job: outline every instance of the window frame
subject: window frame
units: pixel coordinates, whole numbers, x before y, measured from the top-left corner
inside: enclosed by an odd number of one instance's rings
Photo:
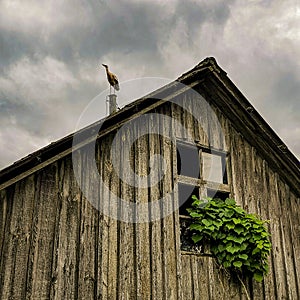
[[[177,184],[180,183],[194,186],[199,188],[199,195],[203,197],[207,197],[207,189],[211,190],[215,190],[217,192],[221,192],[232,194],[229,172],[229,166],[230,154],[227,150],[219,149],[213,147],[209,147],[200,143],[196,141],[193,143],[186,140],[176,139],[176,150],[175,148],[176,154],[176,164],[173,169],[176,170],[176,180]],[[192,146],[195,147],[195,145],[198,149],[200,168],[200,174],[199,178],[195,178],[183,175],[178,174],[177,161],[178,160],[177,153],[177,144],[185,145],[188,147]],[[216,154],[222,156],[222,169],[224,166],[225,170],[223,176],[223,183],[216,182],[205,180],[203,178],[203,169],[202,152]]]

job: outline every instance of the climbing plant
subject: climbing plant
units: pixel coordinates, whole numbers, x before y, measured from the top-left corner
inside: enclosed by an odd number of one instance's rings
[[[237,205],[234,199],[228,199],[224,200],[207,198],[201,200],[194,196],[192,207],[187,210],[192,218],[192,222],[190,226],[194,243],[199,243],[203,239],[209,242],[212,254],[217,258],[219,264],[227,268],[240,272],[244,272],[253,275],[254,279],[259,282],[263,281],[263,277],[268,271],[268,258],[271,248],[271,243],[269,239],[269,234],[265,225],[267,221],[262,220],[256,215],[247,213],[244,209]]]

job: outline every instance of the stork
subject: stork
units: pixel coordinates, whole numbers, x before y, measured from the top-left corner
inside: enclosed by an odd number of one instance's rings
[[[110,85],[110,94],[111,92],[111,85],[114,89],[114,94],[116,89],[118,92],[120,88],[119,89],[119,84],[117,76],[109,71],[108,66],[106,64],[102,64],[102,66],[104,66],[106,70],[107,78]]]

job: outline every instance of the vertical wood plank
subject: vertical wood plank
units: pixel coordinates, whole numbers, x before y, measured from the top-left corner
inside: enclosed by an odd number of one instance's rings
[[[195,132],[194,128],[195,128],[194,120],[193,116],[191,112],[193,111],[193,102],[194,100],[191,94],[191,92],[188,92],[183,95],[183,108],[184,108],[182,116],[182,125],[183,125],[185,129],[183,133],[183,138],[189,140],[193,142],[195,139]]]
[[[2,251],[4,244],[5,237],[6,223],[8,222],[9,214],[9,200],[11,204],[12,202],[12,201],[9,197],[8,193],[8,189],[6,190],[1,190],[0,193],[0,258],[2,258]],[[0,286],[1,284],[1,274],[0,276]],[[0,271],[1,269],[1,263],[0,265]]]
[[[88,194],[87,195],[83,195],[81,203],[81,219],[79,248],[78,285],[78,298],[83,299],[94,299],[97,275],[94,267],[97,262],[96,258],[97,256],[95,252],[97,243],[98,234],[97,230],[98,222],[98,211],[93,207],[92,202],[96,203],[99,196],[99,185],[97,177],[97,174],[91,171],[90,165],[93,164],[94,155],[93,150],[89,148],[82,148],[82,168],[81,166],[83,183]]]
[[[175,247],[176,257],[177,283],[178,299],[185,299],[185,296],[182,291],[182,286],[183,280],[182,272],[181,249],[181,237],[180,239],[181,232],[179,214],[179,205],[177,177],[177,159],[176,136],[176,124],[174,124],[175,117],[174,106],[171,106],[170,115],[172,119],[172,127],[170,132],[171,150],[172,157],[171,158],[171,162],[173,182],[173,195],[174,199],[173,203],[174,207],[174,225]],[[198,132],[198,124],[195,124],[194,127],[195,128],[194,133],[194,140],[196,140],[195,136]]]
[[[58,225],[56,231],[56,246],[54,250],[54,257],[52,279],[53,283],[51,297],[53,299],[75,299],[78,282],[77,281],[76,275],[78,263],[77,258],[77,252],[79,245],[78,234],[79,236],[80,212],[80,206],[81,194],[73,174],[72,161],[70,156],[67,157],[61,162],[59,172],[59,190],[58,190],[60,201],[60,213],[57,217]]]
[[[270,202],[268,198],[271,197],[270,193],[270,189],[269,170],[268,165],[265,160],[261,160],[262,162],[262,179],[261,183],[263,188],[262,193],[264,198],[261,202],[261,217],[270,221],[268,225],[268,230],[271,235],[270,240],[273,246],[274,241],[273,238],[273,233],[271,225],[271,222],[272,211],[270,211]],[[264,289],[265,297],[268,299],[276,298],[277,296],[276,278],[277,274],[274,267],[274,261],[273,250],[271,250],[269,261],[269,272],[264,281]],[[265,195],[270,195],[266,199]]]
[[[102,241],[99,245],[98,262],[99,260],[98,279],[98,298],[103,299],[108,299],[108,291],[109,281],[108,277],[109,273],[109,236],[110,218],[106,213],[101,216],[101,226],[102,230],[101,239],[99,235],[99,242]],[[100,174],[102,177],[102,183],[100,186],[100,200],[103,206],[109,209],[109,205],[110,195],[109,191],[112,174],[112,167],[110,161],[110,153],[111,135],[104,138],[106,139],[101,140],[100,149],[100,153],[102,170],[100,170]],[[99,256],[101,252],[101,256]]]
[[[134,165],[134,156],[132,153],[131,144],[130,140],[133,133],[132,132],[134,126],[131,122],[130,125],[123,130],[122,128],[122,134],[117,142],[117,149],[113,150],[120,152],[120,162],[119,160],[120,168],[120,174],[116,174],[119,178],[120,193],[119,194],[121,200],[120,205],[120,216],[122,220],[129,220],[127,221],[119,221],[119,234],[118,272],[118,295],[119,299],[134,299],[136,296],[136,288],[134,274],[134,270],[135,266],[134,262],[133,235],[133,212],[130,207],[127,209],[127,203],[130,205],[134,200],[134,188],[130,183],[135,179],[128,176],[128,168],[131,168],[131,172],[135,172],[132,168]],[[121,180],[122,174],[125,179],[127,173],[128,182]],[[126,153],[129,157],[129,161],[125,161]]]
[[[178,107],[176,99],[174,99],[174,104],[172,101],[171,105],[172,113],[173,122],[172,129],[176,137],[179,137],[180,135],[179,131],[179,127],[175,125],[179,122],[180,119]],[[155,119],[152,118],[150,122],[151,122],[151,126],[155,126]]]
[[[118,258],[119,254],[120,231],[119,222],[111,217],[108,217],[108,259],[107,263],[108,267],[107,274],[108,274],[107,278],[108,290],[107,299],[117,299],[118,295],[118,272],[120,272],[118,264],[119,260]],[[108,179],[109,196],[109,207],[110,215],[115,215],[116,217],[119,213],[119,209],[118,196],[120,189],[119,182],[120,184],[119,175],[114,172],[110,161],[108,167],[112,170],[110,175]],[[111,139],[113,139],[115,133],[112,133]],[[110,150],[110,144],[109,147],[109,152]]]
[[[232,182],[234,190],[234,197],[238,205],[243,205],[244,199],[244,184],[241,176],[243,175],[244,166],[243,151],[243,145],[239,140],[239,135],[232,128],[231,135],[231,162],[232,178]]]
[[[247,202],[248,212],[254,214],[261,216],[260,204],[262,200],[260,185],[262,178],[259,177],[257,162],[257,157],[255,149],[247,143],[246,146],[246,160],[247,176],[246,185],[249,187],[248,192],[248,197],[245,197]],[[263,283],[259,283],[252,278],[249,281],[248,290],[250,290],[253,298],[258,299],[264,299],[264,290]]]
[[[182,272],[182,285],[183,297],[186,297],[183,299],[194,299],[193,296],[194,293],[193,288],[192,281],[192,277],[191,273],[195,270],[191,270],[191,266],[190,255],[183,255],[181,256]]]
[[[162,231],[163,241],[164,261],[163,260],[164,267],[164,274],[166,289],[166,295],[167,299],[174,299],[178,298],[178,294],[177,271],[177,261],[175,243],[176,242],[174,232],[174,204],[170,201],[164,201],[163,205],[163,209],[167,216],[162,220]],[[170,136],[170,129],[171,125],[168,119],[164,118],[165,119],[160,118],[159,124],[162,134],[160,141],[160,147],[161,153],[165,159],[166,163],[164,171],[165,176],[162,181],[162,188],[163,196],[171,197],[174,202],[173,193],[173,179],[172,164],[169,158],[172,157],[172,152],[171,141],[166,137]],[[162,107],[167,110],[161,112],[166,115],[171,115],[170,107]]]
[[[52,264],[54,241],[54,237],[58,199],[57,191],[58,189],[58,176],[57,163],[54,163],[41,170],[37,175],[35,199],[34,218],[32,237],[30,247],[30,261],[28,266],[26,299],[48,299],[50,296],[51,285],[53,284],[52,279]]]
[[[230,122],[223,116],[222,115],[222,120],[221,124],[223,129],[224,137],[224,144],[223,146],[224,150],[228,152],[228,154],[226,158],[226,163],[227,179],[230,190],[230,197],[234,198],[234,188],[233,184],[232,157],[231,139],[231,131],[232,131]]]
[[[293,254],[293,250],[291,246],[292,242],[291,231],[289,220],[290,210],[290,197],[289,190],[283,182],[279,180],[278,183],[278,192],[279,190],[278,197],[279,195],[278,202],[282,209],[282,216],[280,219],[280,225],[282,241],[282,247],[284,259],[283,261],[285,269],[286,277],[286,289],[288,294],[288,298],[293,299],[297,299],[297,285],[295,276],[296,272],[292,256]]]
[[[211,299],[210,297],[209,288],[208,271],[208,258],[206,257],[198,257],[196,258],[197,266],[197,273],[195,274],[198,278],[198,291],[194,290],[195,295],[196,294],[198,293],[199,295],[199,299]]]
[[[149,227],[149,222],[140,223],[140,221],[143,217],[149,220],[150,211],[142,211],[144,215],[140,215],[142,212],[138,210],[136,216],[135,232],[136,242],[136,264],[137,296],[136,294],[137,299],[151,299],[151,287],[150,250],[151,246],[149,240],[150,236]],[[149,148],[151,142],[149,141],[153,135],[145,135],[138,139],[135,145],[135,173],[139,177],[135,190],[136,203],[146,206],[149,200],[148,191],[148,187],[144,188],[140,186],[140,179],[145,178],[151,172],[157,172],[157,170],[151,168],[149,164],[150,157]],[[136,137],[141,135],[141,127],[146,126],[146,131],[149,131],[151,124],[151,119],[147,117],[147,124],[143,124],[142,120],[139,120],[135,127]]]
[[[200,295],[199,291],[201,287],[199,286],[198,273],[198,257],[194,256],[192,256],[191,255],[190,260],[191,280],[192,284],[193,299],[198,300],[204,299],[200,297]]]
[[[10,222],[7,222],[6,231],[4,242],[1,273],[2,283],[0,298],[5,299],[18,299],[25,298],[26,288],[26,278],[27,272],[28,254],[30,246],[31,226],[33,217],[34,197],[34,176],[32,175],[14,184],[14,193],[13,198],[10,199],[12,207]]]
[[[162,239],[161,224],[161,220],[150,222],[150,240],[151,246],[150,257],[151,283],[152,299],[164,299],[165,289],[164,279],[163,272],[163,256]],[[154,170],[154,174],[150,179],[150,183],[151,189],[149,189],[149,198],[151,202],[158,201],[161,197],[160,184],[155,184],[155,183],[159,177],[159,173]],[[159,135],[151,135],[149,138],[149,157],[160,153]],[[160,208],[156,209],[154,206],[150,206],[150,214],[153,216],[158,217],[162,214]],[[149,126],[157,126],[159,123],[159,119],[157,115],[151,115],[150,122]]]
[[[277,299],[284,299],[287,297],[286,288],[286,279],[283,260],[284,260],[282,249],[282,241],[280,223],[280,219],[282,215],[282,210],[278,203],[278,179],[276,175],[269,168],[269,195],[270,199],[269,203],[270,223],[270,229],[272,240],[272,256],[274,271],[274,291],[276,295]]]
[[[199,134],[199,138],[196,138],[200,143],[204,145],[209,146],[209,124],[208,117],[209,119],[208,112],[208,103],[203,99],[199,95],[199,99],[196,99],[196,105],[194,105],[193,110],[198,119],[197,126],[197,127],[195,131],[195,138],[197,134]]]
[[[290,223],[291,233],[292,239],[291,244],[293,251],[293,259],[296,271],[295,273],[296,279],[297,294],[299,299],[300,287],[300,277],[299,273],[300,267],[300,238],[299,240],[300,232],[300,198],[296,197],[291,191],[290,193],[290,199],[291,211],[290,209],[291,214]]]
[[[208,117],[209,125],[209,136],[210,146],[215,148],[218,149],[223,149],[223,144],[224,142],[222,134],[222,129],[218,116],[218,111],[211,103],[208,113],[209,113]]]
[[[95,299],[104,299],[107,294],[107,283],[104,279],[104,270],[102,269],[107,269],[106,262],[107,264],[106,256],[104,255],[105,251],[105,247],[103,245],[107,242],[104,237],[107,237],[107,228],[105,224],[104,220],[106,216],[104,216],[104,208],[108,203],[107,199],[104,198],[105,171],[105,151],[102,146],[105,145],[106,138],[99,140],[97,140],[96,147],[96,152],[97,166],[99,174],[99,200],[98,223],[98,235],[97,239],[96,252],[96,257],[95,272],[97,280],[95,284],[97,286],[95,294]]]

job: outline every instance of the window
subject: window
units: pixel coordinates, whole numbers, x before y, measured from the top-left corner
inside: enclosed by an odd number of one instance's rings
[[[177,141],[177,164],[179,213],[181,230],[181,250],[185,251],[202,252],[201,248],[195,246],[190,238],[191,235],[189,230],[190,218],[186,209],[193,203],[192,196],[202,197],[219,198],[224,200],[229,197],[230,193],[228,182],[226,163],[228,154],[226,152],[217,149],[213,149],[197,144],[193,144],[181,141]]]

